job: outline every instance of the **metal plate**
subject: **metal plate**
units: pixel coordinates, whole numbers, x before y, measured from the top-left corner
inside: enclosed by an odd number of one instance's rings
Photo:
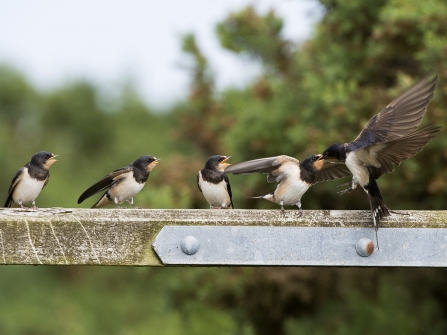
[[[226,265],[281,266],[391,266],[414,267],[447,267],[447,229],[437,228],[379,228],[379,240],[380,250],[375,249],[370,257],[361,257],[356,251],[356,242],[362,238],[369,238],[375,243],[375,229],[361,228],[325,228],[238,226],[165,226],[156,237],[153,247],[163,263],[167,265]]]

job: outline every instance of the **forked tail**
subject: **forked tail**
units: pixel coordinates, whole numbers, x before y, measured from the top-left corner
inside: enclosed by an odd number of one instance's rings
[[[369,181],[368,185],[365,186],[365,190],[367,190],[370,204],[371,211],[372,213],[376,237],[377,248],[379,249],[378,236],[378,232],[379,224],[381,219],[390,215],[389,211],[387,207],[384,203],[379,189],[375,179],[374,179],[370,173]]]

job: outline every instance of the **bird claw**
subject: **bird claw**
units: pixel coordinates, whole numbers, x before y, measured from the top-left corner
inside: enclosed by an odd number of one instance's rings
[[[335,187],[340,187],[349,186],[347,187],[351,188],[351,182],[347,182],[347,183],[340,184]]]
[[[350,188],[349,188],[336,192],[340,195],[344,195],[342,194],[349,193],[347,194],[352,195],[352,189]],[[339,186],[341,186],[340,184]]]
[[[286,218],[286,214],[283,205],[281,208],[281,214],[282,214],[284,218]]]
[[[343,190],[336,192],[340,195],[344,195],[343,194],[347,193],[351,195],[352,190],[353,190],[351,182],[346,182],[348,183],[344,183],[336,186],[339,187],[346,187],[347,185],[347,188]]]
[[[303,210],[301,209],[299,209],[296,215],[297,217],[298,218],[299,218],[303,216]]]

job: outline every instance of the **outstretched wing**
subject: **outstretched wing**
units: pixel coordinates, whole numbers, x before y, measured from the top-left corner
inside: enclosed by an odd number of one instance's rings
[[[25,167],[23,167],[17,171],[12,181],[9,189],[7,198],[5,202],[4,207],[10,207],[12,202],[12,196],[15,188],[22,178]]]
[[[118,169],[109,174],[82,193],[78,200],[78,204],[82,203],[86,199],[92,196],[97,193],[109,188],[118,180],[120,179],[120,176],[133,170],[133,166],[131,165]]]
[[[235,164],[230,166],[225,169],[225,173],[241,174],[248,173],[264,173],[268,174],[267,179],[268,183],[274,182],[278,182],[287,177],[287,175],[290,171],[290,169],[299,169],[299,161],[292,157],[284,155],[279,156],[271,157],[252,160]]]
[[[366,152],[363,156],[361,151],[358,153],[364,157],[368,157],[371,159],[367,162],[369,170],[375,179],[379,178],[382,175],[394,171],[394,164],[398,166],[400,165],[402,161],[412,157],[418,153],[433,138],[440,129],[440,127],[435,125],[435,123],[431,123],[405,136],[395,140],[371,145],[360,150]]]
[[[252,160],[230,165],[230,166],[225,169],[225,173],[239,174],[254,173],[269,173],[274,170],[278,168],[282,163],[277,158],[282,156],[277,156],[275,157],[271,157]]]
[[[404,136],[413,131],[419,126],[426,111],[427,107],[433,96],[438,76],[431,73],[425,77],[386,106],[380,113],[372,117],[362,131],[354,141],[359,143],[359,147],[363,147],[362,143],[366,144],[371,143],[376,143],[393,140],[400,137]]]
[[[338,161],[334,162],[326,160],[316,161],[316,163],[314,166],[316,169],[315,178],[312,184],[313,185],[320,182],[332,180],[345,177],[352,175],[350,171],[344,163]],[[321,161],[323,163],[317,163]],[[317,164],[319,165],[317,169]]]

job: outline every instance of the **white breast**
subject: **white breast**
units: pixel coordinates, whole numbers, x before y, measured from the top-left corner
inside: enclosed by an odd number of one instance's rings
[[[220,184],[215,184],[204,181],[200,177],[199,182],[200,187],[205,198],[210,205],[214,207],[218,207],[227,208],[231,206],[231,200],[228,193],[226,186],[226,182],[223,180]]]
[[[277,187],[275,191],[275,202],[279,203],[282,201],[284,205],[293,205],[298,203],[305,192],[309,189],[310,185],[309,185],[300,179],[300,167],[295,163],[285,163],[280,167],[279,171],[283,173],[285,178],[283,180]]]
[[[133,177],[133,171],[124,174],[120,176],[120,181],[112,186],[109,193],[112,198],[113,199],[117,198],[119,204],[131,199],[143,189],[145,183],[137,183]]]
[[[13,200],[17,205],[20,201],[23,204],[27,204],[33,202],[37,198],[41,191],[44,185],[44,181],[39,181],[30,177],[28,173],[28,169],[25,167],[20,180],[17,184],[13,192]]]
[[[289,179],[283,181],[282,183],[278,185],[277,189],[275,191],[275,202],[280,203],[282,200],[284,205],[293,205],[298,203],[301,199],[305,192],[309,189],[310,185],[298,179],[287,178]]]
[[[357,151],[353,151],[347,154],[346,160],[345,163],[348,168],[351,172],[353,176],[362,187],[368,184],[369,182],[369,175],[367,169],[367,168],[364,162],[361,158],[361,151],[362,153],[361,149],[358,154]]]

